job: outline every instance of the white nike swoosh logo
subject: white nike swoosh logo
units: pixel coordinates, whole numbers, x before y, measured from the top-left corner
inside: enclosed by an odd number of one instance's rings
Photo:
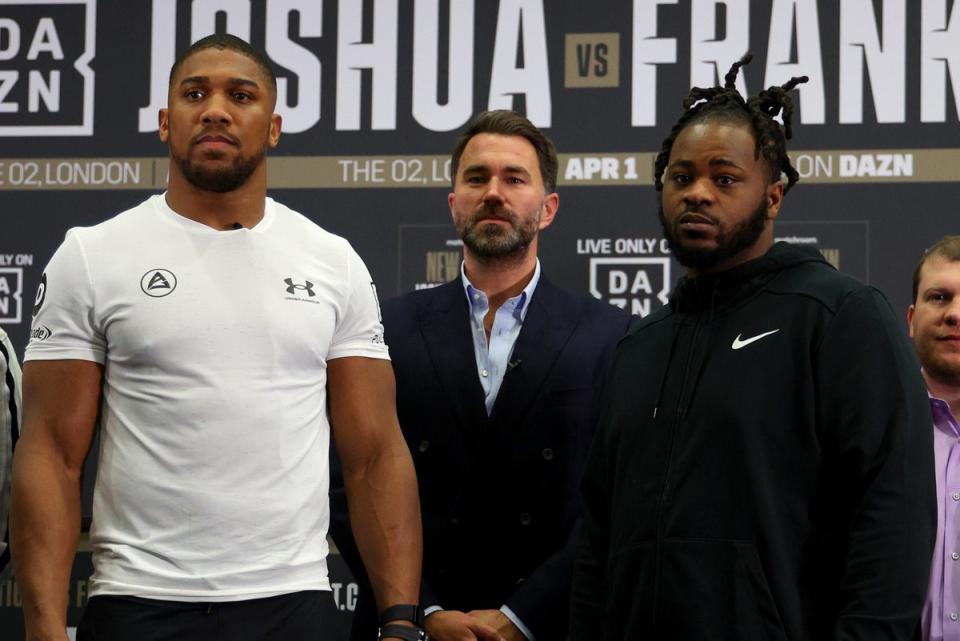
[[[742,339],[740,334],[734,339],[732,345],[731,344],[732,349],[737,350],[742,348],[765,337],[780,331],[778,328],[746,339]]]

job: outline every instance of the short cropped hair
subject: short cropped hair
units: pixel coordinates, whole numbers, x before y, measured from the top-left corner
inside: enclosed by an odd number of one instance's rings
[[[457,141],[451,159],[451,180],[454,186],[461,157],[465,148],[471,139],[479,134],[494,134],[508,136],[521,136],[531,143],[537,153],[540,171],[547,194],[555,192],[558,172],[558,159],[554,143],[526,118],[510,110],[494,110],[479,113],[469,124]]]
[[[229,50],[242,54],[254,61],[270,82],[274,95],[276,95],[277,86],[276,77],[266,56],[245,41],[231,34],[214,34],[205,37],[195,42],[178,56],[171,68],[168,82],[171,87],[175,76],[187,58],[200,51],[208,49]]]
[[[949,235],[943,237],[935,244],[926,250],[915,268],[913,276],[912,295],[912,300],[916,303],[919,290],[919,286],[923,266],[930,258],[937,257],[944,258],[949,261],[960,261],[960,235]]]

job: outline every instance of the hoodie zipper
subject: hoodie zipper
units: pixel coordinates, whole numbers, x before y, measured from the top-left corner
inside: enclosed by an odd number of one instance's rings
[[[668,450],[667,464],[657,503],[656,516],[656,529],[653,608],[653,636],[656,637],[658,603],[661,572],[661,544],[663,537],[663,524],[662,517],[664,504],[668,490],[677,433],[686,411],[684,404],[687,395],[686,390],[701,328],[703,324],[703,314],[698,312],[695,322],[681,382],[681,387]],[[669,371],[669,362],[666,369]]]

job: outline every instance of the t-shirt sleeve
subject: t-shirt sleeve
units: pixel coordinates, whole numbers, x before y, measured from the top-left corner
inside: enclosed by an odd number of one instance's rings
[[[352,248],[348,246],[346,260],[346,274],[345,297],[328,354],[328,359],[355,356],[383,359],[389,359],[388,350],[384,340],[383,329],[376,287],[363,261]]]
[[[76,230],[70,230],[62,244],[55,253],[42,276],[35,302],[29,342],[25,351],[24,360],[45,360],[76,359],[104,363],[106,356],[106,340],[95,319],[93,289],[87,261]]]

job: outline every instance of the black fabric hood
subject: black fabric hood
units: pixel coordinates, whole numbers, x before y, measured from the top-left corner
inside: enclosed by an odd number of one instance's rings
[[[680,279],[670,299],[669,304],[673,311],[679,313],[697,313],[708,307],[713,312],[719,312],[735,304],[785,268],[808,262],[819,262],[830,265],[815,247],[800,246],[784,242],[777,242],[762,256],[720,273],[703,275],[697,278],[684,277]]]

